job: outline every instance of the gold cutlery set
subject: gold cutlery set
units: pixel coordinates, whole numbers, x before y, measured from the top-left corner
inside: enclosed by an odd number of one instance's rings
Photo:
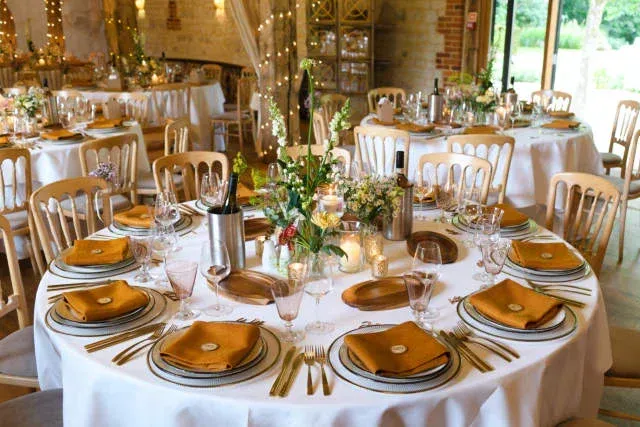
[[[574,294],[587,296],[591,296],[591,289],[574,285],[562,284],[547,284],[543,285],[526,279],[528,285],[535,291],[548,296],[559,300],[568,305],[579,308],[583,308],[587,305],[580,301],[557,295],[553,292],[561,292]]]
[[[205,215],[201,212],[190,206],[183,204],[178,205],[180,212],[189,216],[203,216]]]
[[[314,395],[313,381],[311,373],[311,367],[316,363],[320,365],[322,382],[323,395],[328,396],[331,392],[324,368],[326,361],[326,354],[324,348],[320,346],[305,346],[304,351],[296,354],[298,349],[294,346],[285,354],[281,369],[270,390],[269,395],[283,397],[287,396],[303,362],[307,365],[307,395]]]

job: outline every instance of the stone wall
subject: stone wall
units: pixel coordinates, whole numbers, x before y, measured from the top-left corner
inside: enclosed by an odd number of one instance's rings
[[[169,15],[168,0],[146,0],[145,5],[146,18],[143,25],[146,35],[146,50],[149,55],[158,56],[164,51],[168,57],[173,58],[195,59],[229,63],[240,65],[250,65],[228,6],[216,10],[213,0],[199,0],[177,1],[177,16],[180,20],[180,30],[167,30],[167,19]]]

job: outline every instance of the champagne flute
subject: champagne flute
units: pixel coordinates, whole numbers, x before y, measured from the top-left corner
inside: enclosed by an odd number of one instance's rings
[[[198,263],[194,261],[190,251],[181,250],[168,253],[165,262],[165,272],[173,290],[180,301],[180,309],[174,318],[181,321],[187,321],[198,317],[200,313],[196,310],[189,308],[189,300],[192,295],[198,268]]]
[[[220,240],[212,240],[211,242],[207,241],[203,243],[201,247],[200,270],[201,273],[208,283],[212,284],[215,291],[215,304],[204,312],[206,314],[213,317],[219,317],[230,313],[234,310],[230,305],[220,303],[219,292],[219,283],[228,276],[231,270],[231,266],[227,248],[224,242]]]
[[[428,241],[418,243],[412,262],[412,267],[411,272],[420,279],[421,284],[424,288],[425,294],[415,294],[421,296],[417,303],[425,305],[420,310],[420,319],[435,319],[440,315],[437,309],[428,307],[429,302],[431,297],[431,293],[441,274],[442,260],[440,247],[437,243]]]
[[[128,236],[131,251],[137,263],[141,265],[140,272],[134,277],[134,281],[141,283],[146,283],[151,281],[154,279],[149,270],[149,264],[151,260],[152,251],[153,235],[134,236]]]
[[[296,343],[300,341],[304,338],[304,331],[293,331],[293,321],[297,318],[302,297],[305,285],[303,280],[290,279],[286,281],[279,280],[272,284],[271,290],[279,316],[285,323],[286,333],[281,337],[283,342]]]
[[[316,256],[310,256],[308,260],[307,276],[307,280],[304,291],[315,299],[315,321],[306,325],[305,329],[308,333],[315,334],[324,334],[334,331],[335,325],[331,322],[321,321],[319,308],[321,299],[333,290],[333,281],[330,273],[324,270],[330,268],[325,256],[320,255]]]

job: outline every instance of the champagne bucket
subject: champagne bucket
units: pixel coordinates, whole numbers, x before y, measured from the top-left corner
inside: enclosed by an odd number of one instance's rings
[[[429,96],[429,108],[428,112],[430,122],[437,122],[442,120],[443,112],[444,100],[442,95],[433,94]]]
[[[221,207],[216,207],[214,211],[207,214],[208,218],[209,237],[210,245],[213,240],[221,240],[226,244],[230,260],[231,270],[245,269],[245,238],[243,212],[241,208],[236,212],[231,214],[221,214]]]
[[[413,185],[404,189],[404,193],[396,216],[390,221],[385,222],[383,232],[386,239],[394,241],[399,241],[406,240],[410,235],[412,231],[413,219]]]

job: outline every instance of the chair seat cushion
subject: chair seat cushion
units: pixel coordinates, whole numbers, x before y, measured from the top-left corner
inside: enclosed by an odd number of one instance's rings
[[[29,394],[4,402],[0,404],[0,424],[4,427],[63,427],[63,393],[62,389],[54,389]]]
[[[561,423],[556,427],[614,427],[614,425],[607,422],[596,419],[584,419],[575,419],[567,421]]]
[[[12,230],[20,229],[28,226],[28,215],[26,210],[15,212],[14,213],[6,214],[5,216],[9,221]]]
[[[28,326],[9,335],[0,341],[0,373],[10,375],[33,378],[37,378],[37,374],[34,345],[33,326]]]
[[[147,190],[156,189],[155,181],[152,172],[145,172],[139,175],[137,181],[137,186],[138,190],[143,189]],[[179,187],[182,185],[182,175],[178,174],[174,174],[173,179],[176,186]]]
[[[128,198],[121,194],[116,194],[111,197],[112,211],[117,212],[122,210],[129,209],[132,205]],[[86,206],[85,208],[86,197],[83,196],[75,198],[76,207],[79,214],[86,214]],[[71,202],[68,198],[62,201],[61,205],[64,210],[70,212],[71,210]],[[101,199],[98,203],[101,212],[103,208]]]
[[[622,158],[619,156],[615,154],[607,152],[602,152],[600,153],[602,158],[603,164],[605,167],[610,166],[620,166],[622,163]]]
[[[613,356],[613,362],[612,366],[606,374],[608,376],[627,378],[636,378],[640,379],[640,331],[625,328],[615,327],[611,327],[610,330],[611,343]]]
[[[624,189],[624,179],[616,176],[604,175],[603,177],[614,185],[618,191],[622,194]],[[630,182],[629,195],[632,198],[637,195],[640,195],[640,180],[633,180]]]

